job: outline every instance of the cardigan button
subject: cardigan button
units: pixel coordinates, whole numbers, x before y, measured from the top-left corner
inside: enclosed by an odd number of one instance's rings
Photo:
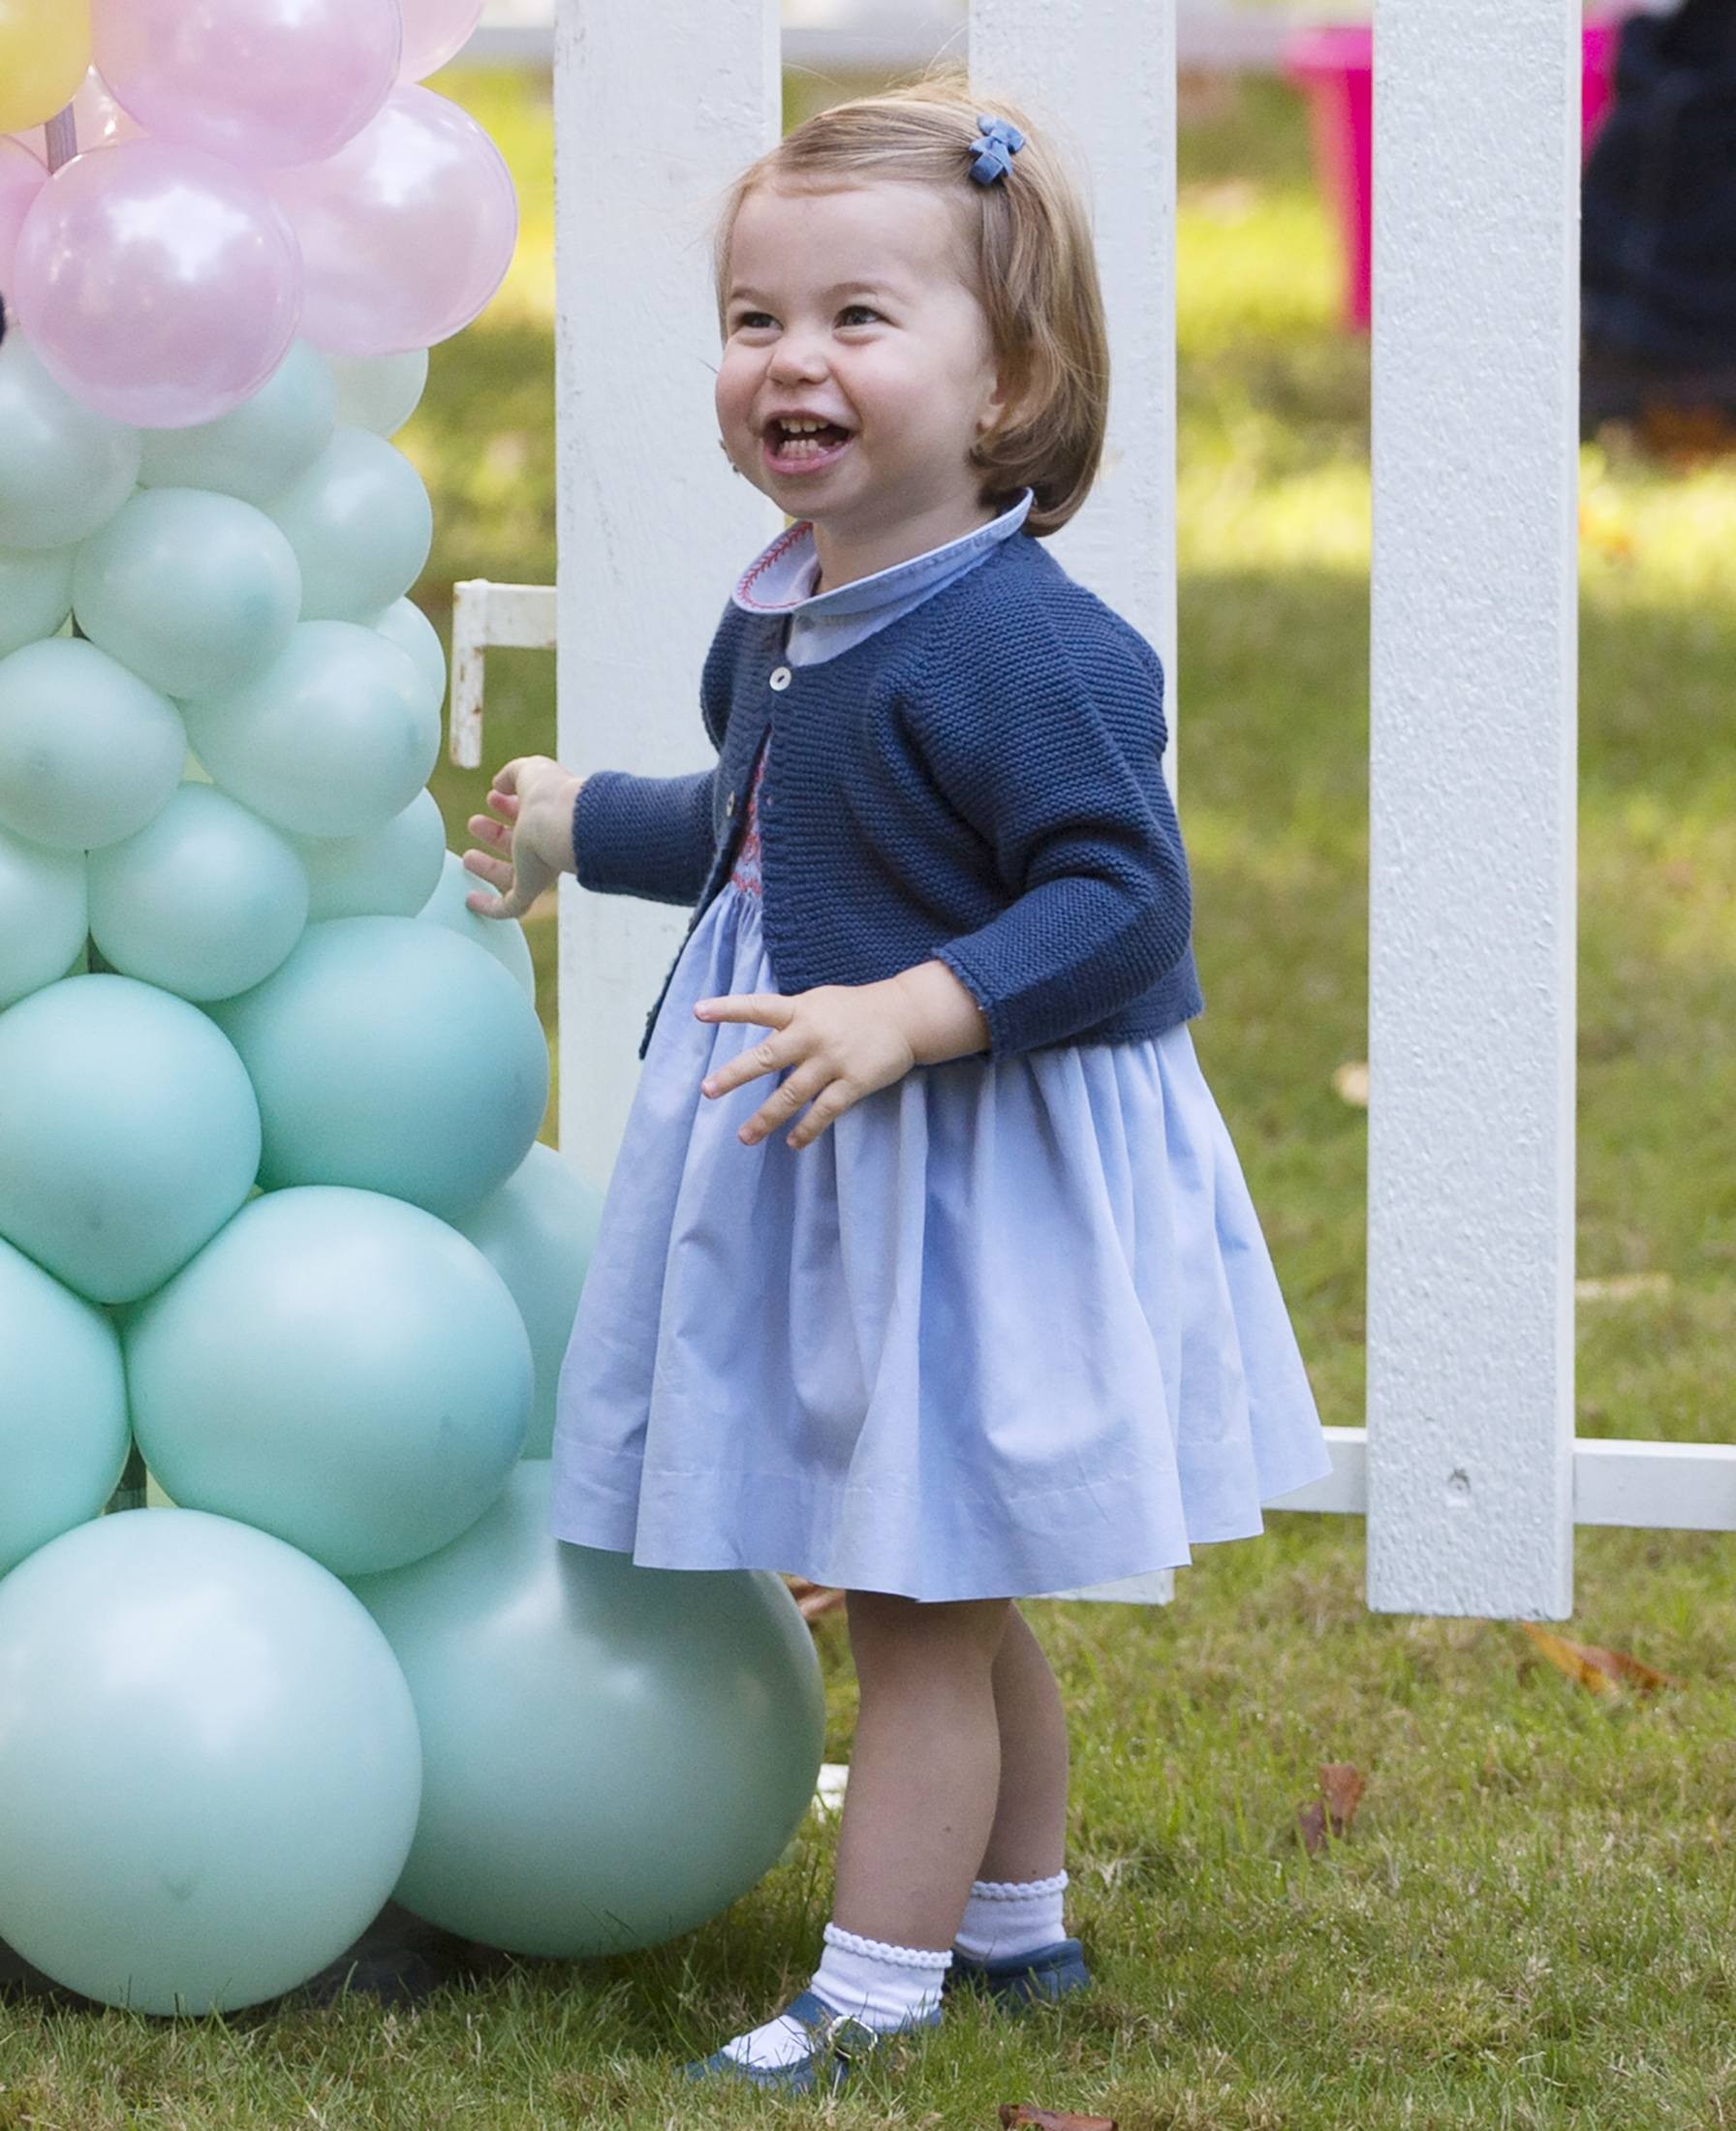
[[[736,794],[732,791],[728,794],[726,801],[726,814],[732,814]]]
[[[788,689],[792,679],[791,669],[787,665],[779,665],[769,675],[769,685],[775,692],[782,692]]]

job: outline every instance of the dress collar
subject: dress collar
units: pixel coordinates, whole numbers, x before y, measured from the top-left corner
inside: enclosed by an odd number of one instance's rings
[[[861,615],[909,598],[931,581],[948,575],[1019,529],[1034,503],[1034,490],[1028,487],[1016,503],[995,519],[933,549],[818,595],[810,590],[821,570],[811,521],[800,520],[776,537],[744,571],[731,594],[735,605],[755,614],[774,614],[819,620]]]

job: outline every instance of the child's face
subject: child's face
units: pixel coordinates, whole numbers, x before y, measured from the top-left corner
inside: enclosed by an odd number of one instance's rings
[[[723,355],[716,381],[716,410],[726,448],[736,468],[793,517],[812,519],[834,540],[853,541],[885,535],[914,519],[980,521],[979,478],[966,455],[1000,405],[987,318],[961,274],[958,232],[949,206],[933,188],[907,181],[878,181],[826,190],[757,188],[742,201],[731,236]],[[808,410],[847,430],[797,443],[787,441],[772,416],[792,409]]]

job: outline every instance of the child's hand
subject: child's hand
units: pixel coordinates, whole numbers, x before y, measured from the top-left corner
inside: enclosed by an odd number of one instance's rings
[[[745,1050],[700,1084],[703,1095],[714,1097],[763,1072],[796,1067],[737,1132],[744,1144],[755,1144],[811,1100],[813,1105],[787,1141],[793,1149],[805,1146],[863,1096],[894,1082],[917,1065],[936,1063],[988,1047],[987,1026],[974,998],[945,964],[933,959],[883,981],[859,986],[825,985],[793,995],[727,995],[695,1003],[694,1012],[701,1019],[741,1021],[772,1028],[777,1034]]]
[[[470,831],[501,857],[472,848],[462,855],[465,869],[493,883],[501,894],[473,893],[466,896],[467,907],[481,915],[498,919],[523,916],[537,898],[562,871],[573,870],[573,809],[581,781],[549,757],[534,757],[511,759],[496,774],[486,802],[500,819],[480,814],[469,818]]]

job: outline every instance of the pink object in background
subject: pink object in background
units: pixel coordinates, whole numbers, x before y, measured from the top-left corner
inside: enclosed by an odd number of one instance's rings
[[[323,159],[334,153],[374,116],[395,80],[403,46],[398,0],[94,0],[91,16],[93,60],[115,100],[156,139],[185,142],[245,167],[282,167]]]
[[[141,428],[174,428],[212,420],[253,394],[278,367],[296,329],[302,271],[294,234],[277,206],[247,173],[197,149],[140,139],[76,156],[43,185],[24,221],[17,244],[13,289],[17,321],[43,365],[63,388],[89,409]]]
[[[378,116],[336,155],[321,163],[271,173],[271,188],[294,227],[305,262],[304,337],[325,353],[365,357],[427,349],[457,332],[479,314],[503,280],[513,255],[517,226],[516,197],[507,165],[485,131],[458,106],[418,85],[393,89]]]
[[[25,217],[46,179],[46,166],[26,145],[9,137],[0,137],[0,293],[10,286],[16,243]]]
[[[1372,29],[1368,24],[1321,26],[1298,32],[1286,46],[1285,73],[1307,92],[1317,172],[1323,190],[1336,210],[1346,258],[1342,322],[1348,330],[1365,330],[1371,319],[1372,193]],[[1587,22],[1583,28],[1582,150],[1587,152],[1611,102],[1619,16]]]
[[[402,0],[403,50],[398,78],[403,84],[420,81],[452,59],[473,35],[480,15],[482,0]]]

